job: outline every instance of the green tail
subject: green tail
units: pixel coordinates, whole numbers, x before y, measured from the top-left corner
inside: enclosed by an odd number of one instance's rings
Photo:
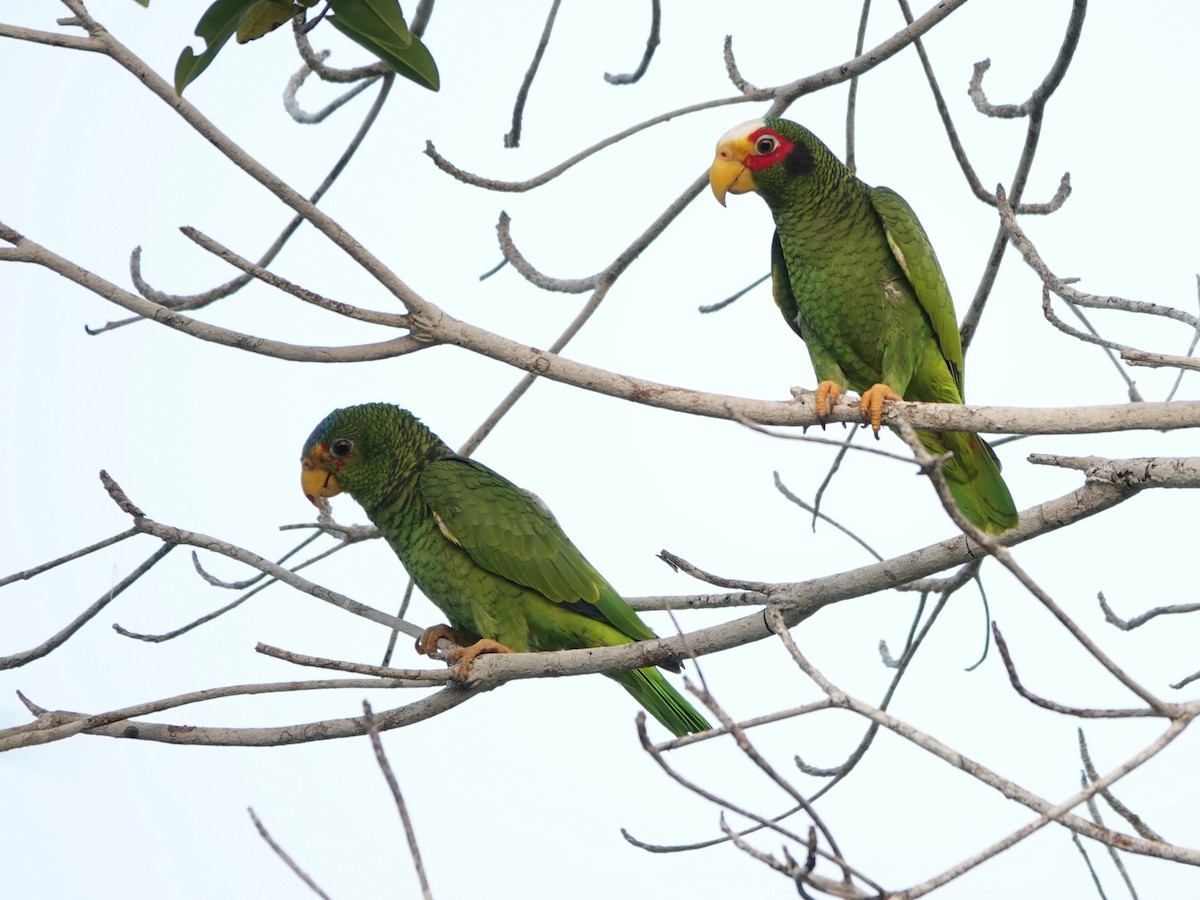
[[[710,724],[668,683],[659,670],[651,667],[613,674],[611,677],[622,685],[637,701],[642,707],[677,737],[710,729]]]
[[[1006,484],[1001,475],[999,462],[990,446],[977,435],[963,432],[934,433],[930,432],[917,432],[922,444],[932,453],[941,454],[953,449],[955,456],[944,466],[947,484],[959,509],[966,518],[987,534],[1000,534],[1016,526],[1018,519],[1017,509]]]

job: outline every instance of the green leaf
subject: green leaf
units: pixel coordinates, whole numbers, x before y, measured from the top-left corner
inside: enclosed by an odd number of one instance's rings
[[[207,68],[227,41],[235,32],[244,15],[260,0],[215,0],[202,16],[194,33],[206,40],[206,51],[197,56],[190,47],[185,47],[177,62],[175,72],[175,90],[178,95]]]
[[[288,0],[260,0],[245,13],[237,27],[237,40],[240,45],[261,37],[289,21],[299,12],[300,8],[294,5]]]
[[[410,32],[404,19],[398,0],[329,0],[333,13],[328,19],[340,32],[377,56],[398,74],[434,91],[440,87],[438,70],[432,56],[419,38]]]
[[[408,28],[401,9],[398,0],[331,0],[330,5],[335,18],[342,17],[343,24],[358,29],[359,33],[369,36],[375,41],[388,46],[408,47],[414,38]]]

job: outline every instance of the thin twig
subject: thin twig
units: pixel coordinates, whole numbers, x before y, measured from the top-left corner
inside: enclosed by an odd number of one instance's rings
[[[180,311],[198,309],[234,293],[253,279],[251,275],[243,275],[202,293],[191,295],[170,295],[155,289],[146,282],[141,271],[141,248],[137,246],[132,253],[130,262],[131,278],[140,294],[147,299],[167,308]],[[311,204],[317,204],[347,166],[374,124],[389,94],[394,79],[384,77],[380,90],[351,141],[315,191],[308,197]],[[257,265],[264,268],[270,265],[302,223],[305,217],[298,214],[291,220],[257,261]],[[98,328],[88,329],[88,333],[97,334],[145,319],[143,314],[134,317],[110,322]]]
[[[523,112],[532,83],[549,42],[561,0],[552,0],[551,7],[533,57],[522,81],[513,109],[511,130],[504,136],[504,147],[515,148],[519,146],[522,128]]]
[[[818,519],[826,522],[850,538],[877,560],[883,560],[882,556],[862,538],[817,508],[816,504],[809,504],[793,492],[784,484],[778,471],[774,471],[773,476],[776,489],[787,499],[806,511],[813,513],[813,530]],[[838,458],[840,462],[842,453],[840,451]]]
[[[371,676],[394,681],[398,687],[445,687],[453,681],[453,674],[452,670],[402,669],[318,657],[286,650],[259,642],[255,648],[258,653],[298,665]]]
[[[1009,677],[1010,683],[1020,696],[1037,706],[1060,714],[1083,718],[1113,718],[1152,717],[1160,714],[1149,707],[1126,709],[1105,709],[1070,707],[1043,698],[1032,693],[1020,681],[1013,659],[997,623],[993,622],[992,627],[995,640]]]
[[[610,84],[617,85],[633,84],[639,81],[647,70],[656,49],[660,42],[661,10],[661,0],[651,0],[651,21],[650,30],[646,43],[646,47],[639,65],[632,73],[624,74],[616,74],[604,73],[604,80]]]
[[[1046,103],[1060,83],[1071,63],[1080,38],[1088,0],[1074,0],[1071,15],[1056,59],[1042,82],[1022,105],[1028,116],[1025,142],[1009,190],[1012,204],[1019,208],[1038,146]],[[960,335],[964,355],[968,349],[976,331],[998,274],[1001,260],[1008,245],[1008,232],[1002,225],[998,230],[977,290],[960,325]],[[997,206],[1002,201],[998,191]]]
[[[1106,621],[1123,631],[1130,631],[1161,615],[1187,614],[1200,611],[1200,603],[1178,604],[1156,607],[1141,614],[1128,619],[1123,619],[1114,612],[1105,597],[1103,592],[1099,592],[1097,596]]]
[[[58,566],[98,551],[139,533],[135,527],[34,567],[0,579],[0,588],[20,580],[27,580],[37,576]]]
[[[411,856],[421,887],[424,900],[432,900],[432,895],[417,843],[415,831],[405,802],[402,795],[396,778],[384,751],[378,728],[369,701],[363,700],[364,719],[377,761],[392,794],[402,821]]]
[[[258,832],[262,838],[279,858],[315,893],[324,900],[331,900],[328,896],[315,882],[283,849],[272,837],[256,814],[253,808],[248,808],[247,810]]]
[[[754,281],[750,284],[724,299],[715,303],[702,305],[698,306],[698,311],[702,314],[706,314],[718,311],[727,307],[751,291],[751,290],[771,277],[770,271]]]
[[[859,76],[855,75],[850,79],[847,99],[846,122],[846,143],[845,164],[852,174],[856,172],[855,148],[855,118]],[[859,23],[856,37],[855,52],[856,57],[862,54],[869,17],[871,0],[863,0]],[[911,24],[911,16],[907,22]],[[920,47],[920,41],[915,42]]]
[[[64,628],[37,646],[26,651],[5,657],[0,657],[0,670],[19,667],[47,655],[67,641],[81,628],[112,601],[151,569],[175,547],[175,543],[165,543],[152,554],[120,582],[107,591]]]
[[[1166,841],[1163,837],[1148,826],[1141,817],[1135,814],[1112,794],[1111,790],[1105,788],[1098,793],[1120,817],[1129,823],[1140,836],[1149,840],[1160,841]],[[1081,757],[1088,781],[1093,782],[1098,781],[1100,777],[1091,758],[1083,728],[1078,728],[1077,733]]]

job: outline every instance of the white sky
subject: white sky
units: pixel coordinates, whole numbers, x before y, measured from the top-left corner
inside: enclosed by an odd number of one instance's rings
[[[503,208],[525,256],[550,275],[576,278],[600,270],[708,165],[716,137],[766,107],[749,103],[678,119],[608,150],[534,193],[498,195],[454,183],[421,154],[427,138],[459,166],[502,180],[531,177],[606,135],[670,108],[731,94],[719,51],[729,32],[745,77],[762,86],[791,80],[850,57],[859,4],[669,5],[659,52],[639,86],[609,87],[600,74],[633,69],[643,50],[647,3],[566,4],[527,106],[521,149],[503,150],[502,135],[545,12],[492,3],[439,4],[427,39],[443,73],[437,96],[404,82],[324,208],[416,289],[454,315],[537,347],[549,344],[579,309],[580,297],[539,293],[510,269],[479,283],[499,258],[493,225]],[[331,408],[376,399],[407,405],[452,444],[461,443],[522,374],[455,348],[356,366],[299,365],[251,356],[145,323],[93,338],[83,331],[124,313],[44,270],[0,264],[8,326],[0,331],[0,416],[9,464],[3,576],[129,527],[95,477],[105,467],[152,517],[278,557],[296,540],[277,526],[313,519],[298,486],[297,456],[308,432]],[[400,825],[365,738],[269,750],[178,747],[84,736],[7,755],[0,770],[5,896],[312,897],[254,834],[247,805],[333,898],[417,894]],[[624,843],[619,827],[653,843],[691,842],[718,835],[717,810],[671,783],[637,745],[631,699],[603,678],[515,683],[384,739],[417,829],[435,897],[793,896],[788,882],[731,848],[651,856]],[[808,498],[825,476],[833,451],[539,383],[482,446],[477,457],[543,497],[590,560],[629,596],[704,591],[654,558],[663,546],[723,576],[792,582],[869,562],[860,548],[788,504],[772,487],[772,470]],[[147,280],[168,293],[204,290],[232,274],[175,230],[189,224],[254,258],[292,214],[189,131],[181,119],[105,57],[0,40],[0,221],[127,288],[129,251],[140,244]],[[1196,9],[1095,3],[1072,68],[1050,105],[1027,201],[1047,200],[1068,169],[1076,192],[1057,215],[1024,223],[1052,267],[1088,290],[1196,309]],[[765,272],[771,218],[758,198],[732,198],[726,211],[703,195],[627,273],[566,356],[612,370],[705,390],[778,400],[814,381],[807,357],[761,288],[716,317],[696,313]],[[258,640],[311,654],[377,663],[387,638],[381,629],[278,586],[188,637],[158,645],[129,641],[106,627],[167,631],[233,598],[197,579],[182,548],[50,657],[0,675],[0,729],[29,720],[15,690],[48,708],[96,712],[203,687],[316,676],[254,654]],[[1198,669],[1196,623],[1180,616],[1125,635],[1103,624],[1097,591],[1127,615],[1164,603],[1193,601],[1194,503],[1185,494],[1152,493],[1017,551],[1019,562],[1133,675],[1170,700],[1168,684]],[[1031,813],[886,734],[854,775],[821,803],[847,857],[889,888],[920,882],[1031,820]],[[1031,708],[1012,693],[995,650],[977,671],[985,618],[974,593],[956,596],[903,684],[891,712],[1053,801],[1078,789],[1077,722]],[[904,193],[932,237],[962,314],[974,291],[997,222],[970,193],[949,150],[913,51],[905,51],[859,85],[859,174]],[[985,85],[993,102],[1021,102],[1042,78],[1060,43],[1068,4],[973,2],[939,26],[926,45],[983,184],[1010,181],[1026,125],[976,115],[965,90],[974,61],[992,58]],[[971,402],[1031,407],[1123,402],[1125,386],[1098,351],[1057,333],[1042,320],[1037,279],[1010,254],[967,362]],[[317,185],[368,107],[364,96],[323,126],[294,125],[278,99],[296,63],[284,33],[247,47],[230,46],[186,95],[241,145],[303,193]],[[1067,704],[1127,706],[1134,702],[994,563],[984,568],[990,604],[1032,689]],[[825,509],[890,557],[950,535],[952,526],[912,468],[852,455],[826,496]],[[877,701],[889,680],[875,646],[901,647],[916,598],[892,593],[837,604],[796,629],[796,640],[832,680],[864,700]],[[156,549],[143,537],[4,590],[0,598],[0,657],[42,642]],[[943,898],[1090,896],[1090,879],[1065,830],[1049,829],[949,886]],[[1001,448],[1007,478],[1022,509],[1073,490],[1078,474],[1028,465],[1026,454],[1196,455],[1192,433],[1033,438]],[[816,699],[819,693],[769,641],[702,660],[712,690],[739,719]],[[1116,792],[1168,840],[1198,847],[1195,734],[1187,734]],[[382,339],[257,285],[201,314],[231,328],[291,341],[328,344]],[[94,3],[95,17],[168,78],[203,5]],[[153,717],[185,724],[267,725],[358,715],[359,691],[219,701]],[[273,266],[280,274],[334,298],[395,312],[395,301],[307,227]],[[865,727],[845,713],[765,727],[751,735],[778,768],[839,764]],[[788,800],[724,740],[674,756],[691,778],[764,814],[782,812]],[[351,547],[312,577],[379,609],[395,609],[405,576],[385,545]],[[1161,723],[1085,723],[1099,770],[1122,763],[1163,729]],[[1103,334],[1147,349],[1181,354],[1189,337],[1183,326],[1095,315]],[[801,100],[789,112],[843,153],[845,85]],[[1199,883],[1194,869],[1127,857],[1141,897],[1188,896]],[[64,6],[6,2],[0,20],[51,30]],[[365,57],[326,26],[314,38],[345,66]],[[1174,373],[1133,370],[1145,399],[1164,399]],[[876,3],[869,45],[900,27],[895,7]],[[1111,897],[1124,895],[1105,852],[1090,845]],[[251,574],[217,557],[203,564],[230,581]],[[423,598],[409,614],[421,626],[442,620]],[[687,629],[735,617],[734,613],[683,615]],[[364,521],[349,499],[334,504],[341,521]],[[375,691],[377,711],[411,699]],[[422,665],[402,639],[396,665]],[[1197,398],[1193,375],[1179,398]]]

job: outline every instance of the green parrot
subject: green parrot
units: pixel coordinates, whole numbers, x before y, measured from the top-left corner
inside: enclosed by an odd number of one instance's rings
[[[390,404],[375,403],[334,410],[315,428],[303,447],[301,484],[311,502],[345,491],[362,506],[424,594],[442,610],[451,623],[425,630],[417,645],[420,652],[432,656],[440,638],[448,638],[458,646],[452,655],[465,681],[471,661],[482,652],[540,651],[609,646],[653,639],[655,635],[567,537],[543,501],[474,460],[457,455],[410,412]],[[711,726],[656,670],[650,666],[611,675],[654,717],[677,736],[707,730]]]
[[[726,195],[757,191],[768,204],[777,226],[770,253],[774,299],[788,324],[806,342],[818,379],[816,402],[819,415],[848,388],[861,394],[860,407],[878,436],[884,401],[905,400],[961,404],[963,400],[963,354],[951,296],[932,246],[915,213],[897,193],[885,187],[870,187],[853,175],[816,136],[799,124],[779,118],[764,118],[738,125],[719,139],[709,183],[722,206]],[[993,450],[977,435],[964,432],[918,432],[922,444],[933,454],[954,453],[943,468],[950,490],[964,516],[987,533],[999,534],[1017,525],[1018,515]]]

